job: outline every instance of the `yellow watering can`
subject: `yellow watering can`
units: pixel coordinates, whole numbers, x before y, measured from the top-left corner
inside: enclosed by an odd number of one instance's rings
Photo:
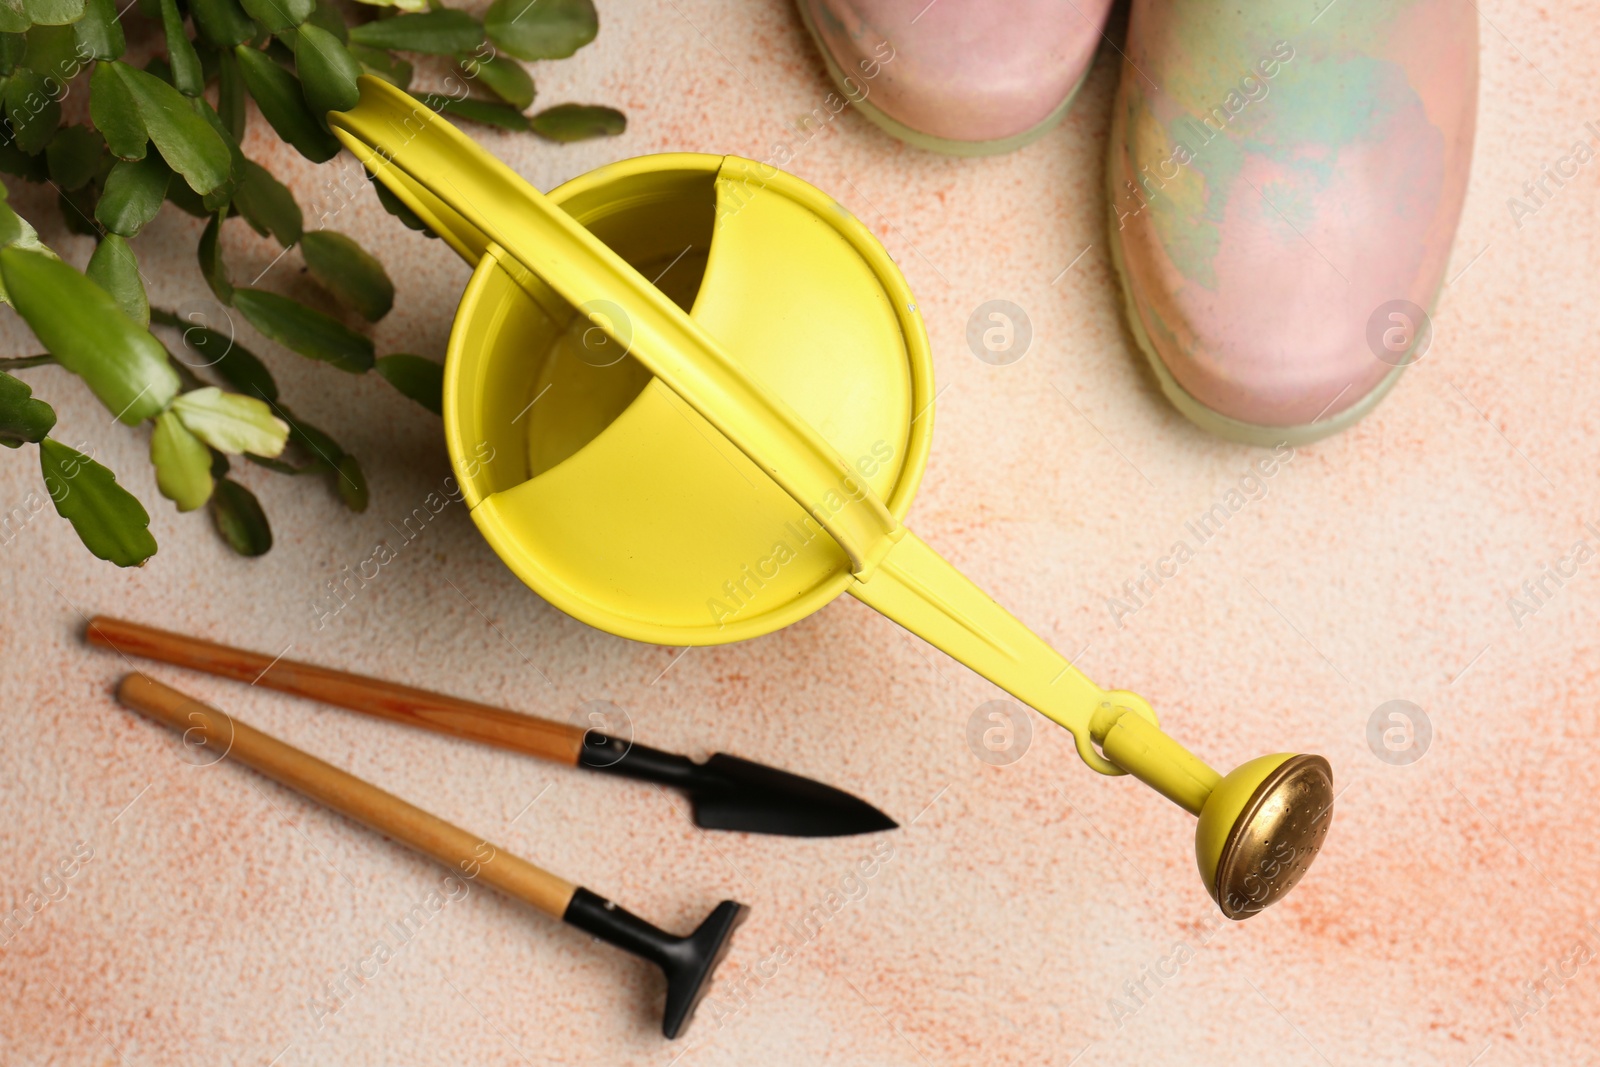
[[[1283,896],[1303,875],[1325,838],[1333,799],[1331,768],[1322,756],[1275,754],[1249,761],[1224,778],[1167,736],[1142,697],[1099,688],[902,525],[930,451],[933,387],[927,335],[905,280],[874,236],[828,196],[775,168],[735,157],[672,153],[631,159],[587,173],[544,196],[418,101],[384,82],[364,76],[357,108],[328,116],[340,141],[475,269],[455,319],[444,378],[444,422],[451,459],[476,525],[512,571],[547,600],[583,622],[631,639],[678,646],[726,643],[773,632],[849,592],[1069,730],[1085,763],[1105,775],[1132,774],[1199,818],[1195,853],[1208,890],[1229,918],[1246,918]]]

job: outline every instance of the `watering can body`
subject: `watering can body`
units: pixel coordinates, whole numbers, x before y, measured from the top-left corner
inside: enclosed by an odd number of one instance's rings
[[[932,372],[927,338],[905,281],[876,240],[829,198],[795,178],[734,157],[667,153],[628,160],[582,175],[549,195],[728,347],[746,371],[790,406],[850,462],[856,482],[840,478],[836,497],[804,509],[708,421],[627,353],[628,313],[617,306],[574,308],[493,246],[482,255],[461,303],[449,347],[445,407],[447,442],[476,524],[513,571],[551,603],[591,625],[636,640],[672,645],[716,644],[759,636],[803,618],[846,590],[853,580],[850,559],[819,523],[814,510],[838,510],[863,486],[882,499],[894,518],[904,517],[923,473],[931,441]],[[595,318],[610,322],[619,336],[604,333]]]

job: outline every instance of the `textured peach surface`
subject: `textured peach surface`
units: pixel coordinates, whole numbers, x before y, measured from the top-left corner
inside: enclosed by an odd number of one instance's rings
[[[1086,771],[1063,734],[1038,719],[1024,759],[994,768],[968,750],[968,719],[997,692],[849,599],[764,640],[687,652],[627,643],[566,619],[518,584],[452,504],[323,630],[313,625],[324,582],[362,559],[448,475],[438,422],[375,379],[356,380],[246,336],[271,362],[287,400],[360,456],[372,482],[372,508],[352,516],[318,486],[243,467],[275,523],[276,548],[254,563],[233,558],[200,517],[178,515],[156,495],[144,432],[122,428],[61,370],[23,372],[60,412],[59,438],[89,444],[149,506],[161,553],[134,574],[93,561],[49,511],[0,547],[0,908],[11,909],[81,841],[93,851],[56,899],[0,948],[0,1061],[9,1064],[1066,1064],[1577,1064],[1593,1053],[1600,925],[1594,796],[1600,614],[1593,561],[1519,621],[1507,602],[1600,523],[1593,309],[1600,236],[1600,160],[1588,163],[1518,228],[1505,202],[1600,124],[1600,7],[1485,3],[1478,157],[1431,351],[1368,421],[1279,465],[1265,489],[1119,626],[1107,606],[1265,454],[1205,437],[1166,406],[1125,336],[1106,252],[1101,167],[1117,53],[1106,49],[1063,127],[1019,154],[977,161],[941,158],[901,147],[849,112],[804,144],[792,126],[831,90],[789,6],[676,1],[604,5],[600,40],[571,61],[538,66],[542,100],[609,101],[630,115],[625,137],[564,148],[475,128],[473,133],[542,188],[625,155],[667,150],[793,153],[789,169],[834,194],[878,234],[904,267],[929,322],[941,392],[933,457],[911,520],[920,533],[1104,683],[1143,692],[1172,732],[1221,768],[1278,748],[1325,752],[1343,789],[1326,853],[1303,886],[1261,918],[1220,930],[1192,867],[1192,820],[1146,789]],[[763,758],[864,793],[904,824],[884,838],[804,841],[699,832],[669,796],[162,667],[149,671],[674,928],[685,928],[726,895],[754,905],[712,995],[683,1042],[658,1037],[659,980],[643,964],[484,891],[448,903],[382,968],[363,964],[391,923],[440,886],[444,871],[236,766],[188,767],[166,732],[115,706],[107,693],[127,665],[81,644],[82,613],[102,610],[561,718],[594,698],[616,702],[650,744]],[[382,348],[440,355],[467,270],[441,245],[400,230],[365,190],[335,221],[391,264],[400,299],[376,332]],[[192,253],[199,223],[169,210],[136,244],[158,305],[205,307]],[[1025,359],[994,367],[968,350],[967,317],[991,298],[1025,307],[1034,331]],[[1379,761],[1365,739],[1373,709],[1399,697],[1427,709],[1435,740],[1410,767]],[[277,152],[256,131],[247,147],[311,201],[347,160],[317,169]],[[0,504],[22,504],[38,481],[34,449],[0,455]],[[268,268],[276,251],[234,222],[224,244],[237,278]],[[308,1002],[357,966],[371,974],[319,1028]],[[54,227],[42,237],[81,266],[90,243]],[[301,259],[289,252],[260,284],[294,290]],[[25,354],[34,343],[8,312],[2,353]],[[857,882],[858,861],[886,843],[894,853]],[[46,219],[44,197],[13,194],[23,212]]]

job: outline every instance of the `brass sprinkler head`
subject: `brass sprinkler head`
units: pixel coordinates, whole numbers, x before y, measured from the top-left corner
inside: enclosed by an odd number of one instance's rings
[[[1319,852],[1328,831],[1334,797],[1331,767],[1325,758],[1315,755],[1275,754],[1251,760],[1227,775],[1212,791],[1200,813],[1196,836],[1196,852],[1200,871],[1210,893],[1228,919],[1247,919],[1286,895],[1303,876]]]
[[[1149,705],[1134,694],[1118,691],[1090,717],[1090,735],[1114,765],[1132,774],[1198,817],[1195,854],[1207,890],[1228,919],[1248,919],[1287,894],[1307,871],[1326,839],[1335,797],[1330,763],[1319,755],[1281,753],[1250,760],[1223,777],[1159,729]]]

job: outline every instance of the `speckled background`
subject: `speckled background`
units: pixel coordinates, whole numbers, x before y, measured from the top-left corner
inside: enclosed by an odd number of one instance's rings
[[[1106,603],[1232,487],[1259,453],[1203,436],[1163,402],[1124,334],[1104,241],[1101,167],[1117,54],[1106,48],[1066,123],[1024,152],[988,160],[947,159],[901,147],[849,112],[802,147],[792,125],[830,91],[820,62],[787,3],[603,2],[599,41],[571,60],[536,67],[542,101],[608,102],[628,112],[626,136],[566,148],[473,127],[473,134],[542,188],[619,157],[671,149],[766,155],[789,142],[794,172],[833,194],[878,234],[906,271],[928,321],[941,389],[933,457],[911,520],[922,535],[1104,683],[1143,692],[1173,732],[1221,768],[1281,748],[1327,753],[1342,791],[1324,858],[1290,899],[1252,922],[1220,929],[1192,867],[1192,820],[1144,788],[1091,774],[1043,719],[1019,762],[990,767],[968,749],[968,721],[999,693],[848,598],[783,632],[738,646],[685,652],[617,640],[564,617],[517,583],[454,505],[323,630],[313,626],[324,582],[358,561],[449,474],[438,421],[378,382],[309,363],[240,330],[276,372],[286,400],[361,457],[373,489],[366,514],[347,513],[324,487],[242,467],[273,520],[277,545],[260,561],[235,559],[200,516],[178,516],[155,492],[145,432],[123,429],[60,369],[24,372],[61,415],[57,438],[90,446],[149,505],[161,552],[140,572],[94,562],[48,509],[0,547],[0,908],[12,909],[81,841],[94,855],[0,951],[0,1061],[9,1064],[1060,1064],[1574,1064],[1594,1054],[1600,874],[1594,813],[1600,606],[1590,561],[1536,613],[1516,620],[1508,601],[1600,523],[1593,304],[1600,250],[1600,162],[1590,162],[1519,229],[1506,201],[1600,123],[1598,5],[1483,4],[1481,124],[1470,194],[1429,355],[1358,428],[1298,452],[1198,555],[1119,628]],[[726,895],[755,906],[695,1027],[675,1045],[658,1037],[659,979],[643,964],[483,890],[450,903],[319,1026],[312,1007],[445,872],[239,767],[186,765],[168,733],[116,706],[107,693],[126,666],[81,644],[82,614],[106,611],[561,718],[597,698],[626,709],[640,738],[661,747],[749,754],[861,791],[904,824],[885,838],[799,841],[696,831],[669,796],[170,669],[149,671],[662,922],[683,929]],[[365,189],[330,222],[381,254],[400,288],[395,310],[375,331],[381,348],[440,356],[467,269],[442,245],[401,230]],[[210,307],[192,255],[200,224],[170,209],[135,244],[160,306]],[[1017,302],[1035,330],[1026,358],[1003,368],[975,360],[964,339],[968,316],[991,298]],[[1398,698],[1425,709],[1433,742],[1410,766],[1380,760],[1367,739],[1373,711]],[[311,206],[349,158],[314,169],[255,131],[247,145]],[[0,456],[0,505],[23,504],[38,479],[32,448]],[[237,278],[268,268],[277,251],[234,222],[223,245]],[[843,889],[853,898],[801,944],[801,918]],[[260,284],[299,292],[300,256],[289,252]],[[56,227],[42,237],[81,266],[91,244]],[[35,343],[8,312],[0,352],[25,355]],[[52,218],[46,199],[19,189],[12,199],[32,219]],[[887,844],[870,880],[847,881],[864,855]]]

